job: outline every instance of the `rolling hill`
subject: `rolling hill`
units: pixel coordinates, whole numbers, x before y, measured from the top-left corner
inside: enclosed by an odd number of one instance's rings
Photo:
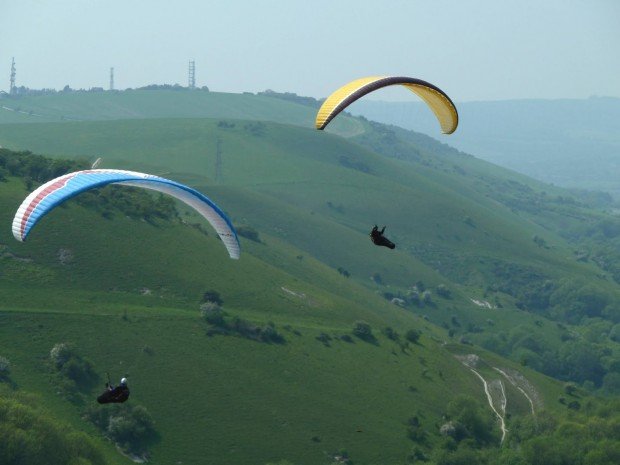
[[[588,99],[525,100],[486,102],[464,102],[459,104],[460,128],[448,141],[452,146],[497,164],[546,182],[569,188],[596,190],[609,192],[617,198],[620,191],[617,175],[620,152],[620,140],[617,136],[620,132],[620,99],[608,97],[592,97]],[[432,115],[420,102],[387,102],[363,100],[351,106],[351,112],[385,124],[392,124],[434,136],[438,132],[437,124]]]
[[[577,259],[575,245],[562,235],[562,226],[575,221],[559,198],[567,193],[481,161],[421,136],[354,119],[332,133],[320,133],[303,126],[312,119],[313,108],[267,97],[197,94],[198,102],[178,93],[137,91],[117,94],[62,95],[22,102],[35,108],[82,116],[83,121],[0,124],[0,146],[18,150],[29,150],[57,158],[102,159],[101,166],[146,170],[187,183],[205,192],[229,213],[235,225],[252,233],[242,237],[242,260],[231,262],[212,232],[193,213],[180,207],[178,220],[148,222],[130,218],[115,206],[107,209],[73,200],[43,220],[25,245],[13,241],[7,228],[2,229],[2,341],[0,354],[12,360],[11,380],[22,389],[39,392],[57,415],[65,417],[76,427],[94,434],[94,427],[80,418],[87,398],[72,404],[51,390],[48,354],[56,343],[69,342],[100,372],[129,373],[134,401],[148,408],[160,439],[149,446],[151,462],[263,463],[285,459],[297,464],[328,463],[345,451],[355,463],[405,463],[413,447],[429,455],[443,440],[439,433],[449,403],[463,393],[488,406],[478,373],[496,387],[492,403],[501,411],[501,392],[507,400],[504,419],[528,417],[533,407],[564,415],[562,385],[522,365],[537,367],[532,339],[546,342],[545,349],[560,353],[570,340],[565,336],[584,331],[583,325],[571,327],[557,309],[565,305],[559,292],[562,282],[582,280],[615,303],[618,290],[609,272],[592,262]],[[7,175],[0,187],[1,222],[8,225],[32,178]],[[206,291],[221,295],[228,329],[220,334],[202,318],[199,307]],[[388,224],[387,233],[399,245],[394,252],[372,247],[367,237],[370,224]],[[270,321],[285,343],[260,342],[248,327],[267,328]],[[490,344],[503,332],[522,352],[504,352]],[[353,326],[362,319],[371,326],[374,337],[353,336]],[[579,202],[570,209],[588,218],[600,214]],[[470,345],[472,341],[514,358],[513,362]],[[548,291],[558,302],[542,306],[534,298]],[[460,357],[478,353],[483,362],[467,366]],[[422,333],[417,344],[404,339],[408,329]],[[514,382],[517,373],[525,374],[530,387]],[[91,386],[80,395],[93,397],[99,387]],[[499,442],[499,426],[491,420],[495,442]],[[201,113],[210,98],[213,114]],[[609,341],[612,359],[617,348]],[[254,104],[255,114],[243,113]]]

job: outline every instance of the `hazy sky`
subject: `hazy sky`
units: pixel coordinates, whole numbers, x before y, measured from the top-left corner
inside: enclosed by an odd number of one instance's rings
[[[428,80],[443,89],[456,101],[487,100],[522,98],[584,98],[594,95],[620,96],[620,0],[422,0],[259,0],[0,0],[0,89],[8,91],[11,58],[15,56],[18,86],[62,88],[67,84],[73,88],[108,87],[110,66],[115,68],[116,88],[137,87],[153,83],[187,84],[188,60],[195,60],[197,86],[207,85],[213,91],[234,92],[272,90],[291,92],[321,98],[352,78],[379,74],[406,75]],[[402,90],[379,93],[378,99],[407,100],[413,97]]]

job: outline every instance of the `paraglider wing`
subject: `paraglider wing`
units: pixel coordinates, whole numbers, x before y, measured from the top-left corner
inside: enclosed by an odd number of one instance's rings
[[[123,403],[128,400],[130,393],[129,389],[123,386],[119,386],[112,389],[106,389],[101,395],[97,397],[97,401],[99,404],[116,403]]]
[[[221,209],[207,197],[201,193],[185,185],[157,176],[131,171],[104,169],[91,169],[67,174],[54,179],[44,184],[28,195],[17,211],[13,221],[12,230],[15,238],[20,241],[24,241],[35,224],[44,216],[61,203],[85,191],[110,184],[116,184],[127,185],[155,190],[172,196],[184,202],[199,212],[215,229],[228,251],[231,258],[238,259],[240,254],[239,241],[235,230],[231,222]]]
[[[343,86],[331,94],[324,102],[318,111],[315,123],[316,128],[320,130],[324,129],[332,119],[352,103],[367,94],[383,87],[395,85],[402,85],[418,95],[429,107],[438,119],[443,133],[450,134],[454,132],[458,125],[458,113],[454,104],[448,96],[439,88],[423,80],[407,77],[395,77],[385,76],[383,77],[368,77],[355,80]]]

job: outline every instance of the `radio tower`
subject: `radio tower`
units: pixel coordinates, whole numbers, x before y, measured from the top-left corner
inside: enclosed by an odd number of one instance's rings
[[[192,60],[193,61],[189,61],[188,83],[188,88],[191,90],[195,89],[195,62]]]
[[[11,71],[10,78],[10,89],[9,93],[13,96],[16,92],[16,88],[15,81],[16,74],[15,61],[13,56],[12,61]]]
[[[109,90],[112,91],[114,90],[114,67],[111,67],[110,70],[110,79]]]

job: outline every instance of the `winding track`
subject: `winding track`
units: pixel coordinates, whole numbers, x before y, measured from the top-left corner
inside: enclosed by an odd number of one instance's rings
[[[502,444],[508,431],[505,425],[505,420],[503,416],[496,409],[493,403],[492,397],[488,388],[488,384],[484,378],[475,370],[473,368],[469,367],[471,371],[477,375],[481,380],[483,382],[485,393],[487,397],[489,405],[500,421],[500,426],[502,433],[501,442]],[[503,397],[502,401],[502,405],[505,410],[506,402],[507,402],[502,383],[502,393]]]
[[[535,415],[535,412],[534,403],[531,397],[516,383],[514,379],[502,370],[498,368],[494,367],[492,368],[497,371],[501,374],[512,384],[526,397],[530,404],[531,408],[532,415]]]

